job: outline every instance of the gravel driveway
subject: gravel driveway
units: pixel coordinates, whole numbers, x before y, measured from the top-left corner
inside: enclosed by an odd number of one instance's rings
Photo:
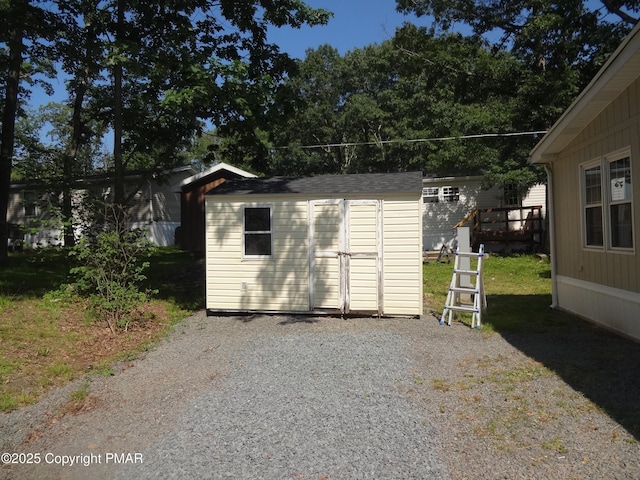
[[[4,451],[28,454],[40,464],[2,466],[0,477],[13,479],[86,478],[338,479],[343,478],[399,479],[590,478],[640,478],[637,414],[639,345],[603,333],[601,337],[611,350],[635,364],[628,374],[609,371],[608,380],[637,382],[620,391],[614,408],[593,393],[607,386],[579,389],[568,375],[557,375],[541,358],[531,336],[519,339],[497,334],[486,336],[461,324],[443,328],[431,315],[418,319],[350,319],[282,316],[206,317],[201,312],[181,323],[167,339],[139,360],[120,365],[113,376],[88,375],[89,395],[79,407],[68,401],[83,380],[53,393],[37,405],[4,415],[0,430]]]

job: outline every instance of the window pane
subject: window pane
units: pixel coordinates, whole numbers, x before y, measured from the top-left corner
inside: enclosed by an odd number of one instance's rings
[[[601,169],[599,166],[594,168],[587,169],[584,171],[585,181],[585,201],[587,205],[596,204],[600,203],[602,198],[601,193],[602,186]]]
[[[439,202],[438,195],[438,187],[427,187],[423,188],[423,202],[426,203],[437,203]]]
[[[458,202],[459,200],[459,187],[443,187],[442,190],[445,201],[450,202]]]
[[[632,220],[631,217],[631,203],[621,204],[611,205],[610,209],[611,213],[611,241],[613,247],[626,248],[633,248]]]
[[[585,209],[586,237],[586,244],[589,246],[603,246],[602,207],[591,207]]]
[[[250,256],[254,255],[267,256],[271,256],[271,234],[250,234],[246,233],[245,236],[245,255]]]
[[[511,206],[517,206],[520,204],[518,188],[517,184],[508,184],[504,186],[504,205],[508,207]]]
[[[610,163],[610,176],[611,184],[610,201],[614,202],[619,201],[626,201],[631,199],[631,175],[630,158],[628,157]]]
[[[245,231],[249,232],[252,231],[256,231],[267,232],[271,230],[270,221],[270,207],[260,207],[258,208],[245,208],[244,212],[245,218]]]

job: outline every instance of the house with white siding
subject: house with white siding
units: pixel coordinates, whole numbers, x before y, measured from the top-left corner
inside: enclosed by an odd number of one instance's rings
[[[195,171],[189,165],[166,171],[149,171],[129,172],[125,179],[127,192],[134,194],[128,212],[128,227],[144,229],[152,243],[159,246],[175,245],[175,233],[181,222],[180,185],[183,180],[194,175]],[[9,223],[14,226],[14,230],[21,229],[20,242],[30,248],[63,245],[61,221],[58,217],[62,202],[61,193],[53,191],[49,185],[34,181],[15,181],[10,185],[9,205],[7,213]],[[86,198],[108,199],[112,197],[113,179],[110,174],[96,174],[79,179],[73,194],[74,226],[76,239],[83,235],[83,230],[89,226],[83,211]]]
[[[210,191],[205,200],[206,232],[206,308],[208,312],[281,312],[300,313],[323,312],[344,314],[421,315],[423,311],[422,264],[422,172],[383,174],[326,175],[311,177],[281,177],[228,180]]]
[[[444,245],[451,248],[457,242],[457,231],[454,227],[479,210],[496,209],[502,208],[508,217],[508,225],[503,225],[505,229],[517,230],[525,227],[530,207],[539,206],[540,226],[543,225],[546,212],[546,185],[538,184],[531,187],[524,196],[516,191],[498,187],[485,188],[483,185],[484,177],[479,175],[473,176],[451,176],[447,177],[427,176],[423,179],[422,209],[423,213],[423,246],[425,251],[438,251]],[[486,219],[495,225],[504,224],[499,217]]]
[[[636,244],[640,222],[640,43],[640,25],[637,25],[592,80],[530,153],[530,163],[545,166],[548,175],[552,272],[553,307],[568,311],[628,337],[640,340],[640,255]]]

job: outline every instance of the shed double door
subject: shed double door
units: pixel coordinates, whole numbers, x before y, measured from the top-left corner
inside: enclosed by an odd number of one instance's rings
[[[335,310],[345,313],[353,312],[382,313],[382,235],[381,204],[380,200],[354,200],[332,199],[311,201],[309,205],[310,213],[310,304],[312,310]]]

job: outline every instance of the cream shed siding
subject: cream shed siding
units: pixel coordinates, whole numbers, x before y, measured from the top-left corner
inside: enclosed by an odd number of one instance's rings
[[[383,299],[385,311],[392,312],[396,314],[413,314],[422,313],[423,294],[421,239],[422,231],[420,203],[413,202],[408,198],[383,201],[383,266],[384,290]]]
[[[423,313],[422,282],[420,175],[392,174],[390,186],[414,193],[337,194],[333,192],[307,195],[292,190],[299,187],[301,191],[318,187],[319,180],[279,179],[233,181],[223,184],[224,190],[214,189],[206,198],[206,307],[208,311],[316,312],[320,311],[393,315],[419,315]],[[243,209],[247,207],[269,207],[271,211],[271,255],[267,257],[245,257],[243,243]],[[385,188],[386,174],[367,174],[366,178],[332,177],[346,191],[351,184],[363,189],[363,183],[355,184],[357,180],[379,180],[381,189]],[[255,193],[277,189],[292,193]],[[404,186],[405,181],[414,181],[416,188]]]
[[[208,308],[231,310],[301,311],[309,311],[309,273],[308,246],[307,203],[277,199],[267,199],[251,198],[249,202],[224,198],[214,202],[207,198],[206,211],[207,238],[206,247],[206,299]],[[273,215],[272,258],[243,258],[243,243],[242,216],[244,206],[271,206]]]

